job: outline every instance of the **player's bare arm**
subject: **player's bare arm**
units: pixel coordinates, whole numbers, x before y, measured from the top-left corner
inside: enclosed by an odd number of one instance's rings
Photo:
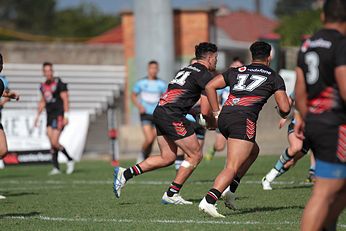
[[[291,105],[290,105],[288,97],[285,91],[281,90],[279,90],[274,93],[274,96],[278,106],[278,110],[279,114],[282,118],[286,118],[289,114],[291,109]]]
[[[205,88],[208,99],[213,112],[214,116],[217,116],[220,111],[219,103],[217,94],[216,90],[224,88],[226,85],[226,84],[222,75],[218,75],[212,80],[207,84],[206,88]]]
[[[145,111],[144,107],[140,104],[138,100],[137,95],[135,92],[132,92],[131,97],[132,102],[138,109],[140,113],[144,113]]]
[[[60,96],[63,102],[64,114],[64,125],[67,125],[68,124],[68,120],[69,104],[69,98],[68,91],[64,91],[60,93]]]
[[[18,93],[15,92],[10,90],[5,90],[7,91],[4,91],[2,96],[10,99],[16,99],[14,100],[18,101],[20,97]]]
[[[336,68],[335,69],[335,74],[336,82],[337,82],[341,98],[342,98],[345,103],[346,101],[346,65],[342,65],[344,66],[340,66]]]
[[[45,101],[43,97],[44,96],[42,96],[38,104],[38,108],[37,113],[34,124],[35,128],[36,127],[38,126],[38,122],[40,114],[41,114],[45,107]]]
[[[296,80],[295,89],[296,107],[297,111],[302,119],[296,121],[296,123],[294,129],[296,136],[301,139],[304,139],[304,134],[303,134],[305,123],[304,125],[304,121],[305,115],[306,115],[308,110],[307,105],[307,96],[305,80],[303,72],[301,68],[297,67],[296,70]]]

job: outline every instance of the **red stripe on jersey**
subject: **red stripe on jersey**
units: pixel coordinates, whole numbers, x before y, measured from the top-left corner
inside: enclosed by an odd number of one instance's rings
[[[226,106],[236,106],[234,105],[243,106],[250,106],[259,101],[262,100],[263,97],[259,96],[247,96],[239,98],[238,98],[231,94],[229,94],[227,101],[223,104]]]
[[[309,111],[312,113],[319,114],[332,109],[336,102],[335,101],[335,91],[332,87],[328,87],[316,97],[308,101]]]
[[[341,162],[346,162],[346,124],[339,126],[338,148],[337,149],[337,156]]]
[[[183,122],[173,122],[172,125],[173,125],[175,129],[177,134],[181,136],[185,136],[187,133],[187,131],[183,124]]]
[[[159,104],[159,106],[162,106],[169,103],[173,103],[177,101],[177,99],[187,90],[181,89],[171,89],[173,90],[168,90],[164,93],[160,99]]]
[[[246,122],[246,133],[249,139],[252,139],[254,137],[256,130],[256,123],[252,121],[249,119],[247,119]]]

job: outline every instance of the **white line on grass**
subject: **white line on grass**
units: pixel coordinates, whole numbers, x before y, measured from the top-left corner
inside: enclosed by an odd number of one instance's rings
[[[217,220],[219,221],[213,220],[181,220],[159,219],[142,220],[122,219],[118,219],[96,218],[69,218],[59,217],[37,216],[30,217],[20,216],[4,216],[3,219],[16,220],[35,220],[65,222],[71,222],[104,223],[142,223],[165,224],[202,224],[225,225],[296,225],[300,223],[296,222],[289,221],[275,222],[251,221],[229,221]],[[346,228],[346,224],[338,224],[339,227]]]

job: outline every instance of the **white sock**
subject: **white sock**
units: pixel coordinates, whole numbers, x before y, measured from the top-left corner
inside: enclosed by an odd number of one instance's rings
[[[271,170],[266,176],[265,175],[266,180],[270,182],[270,183],[273,182],[279,173],[279,171],[278,171],[274,168],[272,169]]]

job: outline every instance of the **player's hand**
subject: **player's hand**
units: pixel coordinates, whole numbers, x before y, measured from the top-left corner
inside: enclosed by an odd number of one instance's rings
[[[280,119],[279,124],[279,129],[281,129],[285,124],[287,120],[288,119]]]
[[[294,132],[297,138],[301,139],[301,140],[305,139],[304,132],[305,126],[305,122],[303,120],[299,119],[297,120],[296,121],[296,122],[294,126]]]
[[[69,121],[68,118],[65,117],[63,121],[63,124],[64,126],[68,125]]]
[[[144,114],[145,113],[145,109],[141,104],[140,106],[139,104],[138,109],[140,113],[140,114]]]
[[[8,98],[15,99],[17,101],[18,101],[20,97],[19,94],[18,94],[15,92],[11,92],[8,94]]]

